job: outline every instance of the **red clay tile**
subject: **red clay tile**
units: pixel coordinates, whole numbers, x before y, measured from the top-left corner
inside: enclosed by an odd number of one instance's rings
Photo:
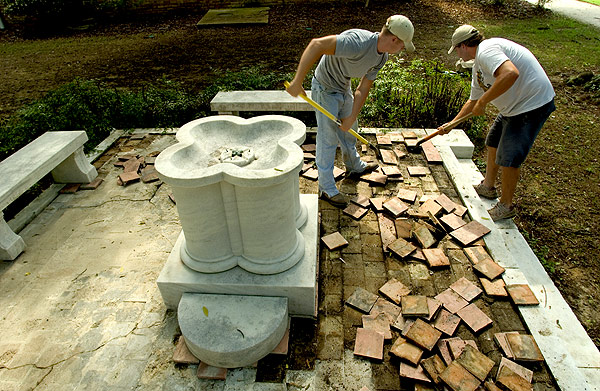
[[[377,331],[383,334],[385,340],[393,338],[390,327],[390,320],[385,313],[377,313],[375,314],[363,315],[361,316],[363,328]]]
[[[325,236],[321,238],[321,239],[327,247],[330,250],[334,250],[344,246],[348,244],[348,243],[344,237],[338,232],[333,233]]]
[[[103,178],[97,177],[94,180],[89,183],[85,184],[83,184],[80,186],[80,190],[94,190],[99,187],[102,182],[103,182]]]
[[[361,179],[364,180],[370,184],[374,186],[385,186],[385,185],[387,181],[387,176],[377,172],[372,172],[372,173],[361,176]]]
[[[450,351],[448,343],[449,339],[440,339],[436,345],[446,365],[450,364],[453,360],[453,358]]]
[[[416,250],[416,247],[404,239],[400,238],[388,245],[388,249],[395,254],[401,258],[405,258]]]
[[[436,319],[433,325],[435,328],[441,331],[445,334],[451,336],[453,335],[456,329],[460,323],[461,319],[460,317],[456,315],[451,313],[445,309],[442,309]]]
[[[466,300],[470,302],[481,294],[482,290],[473,283],[464,277],[461,278],[449,286],[453,290]]]
[[[407,189],[399,189],[398,192],[397,197],[404,201],[414,203],[418,194],[416,191]]]
[[[380,293],[388,298],[393,302],[400,305],[402,295],[403,297],[410,294],[411,290],[401,282],[394,278],[392,278],[383,285],[379,290]]]
[[[455,230],[460,228],[465,225],[466,225],[466,222],[460,217],[452,213],[442,216],[439,220],[446,226],[451,230]]]
[[[303,151],[310,152],[316,152],[316,144],[312,143],[310,144],[303,144],[301,147]]]
[[[456,314],[469,326],[473,332],[477,332],[486,327],[492,324],[492,320],[474,303],[472,303],[460,310]]]
[[[138,172],[139,169],[141,165],[140,159],[136,158],[132,158],[124,162],[123,169],[124,172]]]
[[[506,338],[511,349],[514,355],[514,359],[518,361],[533,361],[535,362],[544,360],[543,356],[532,335],[516,334],[509,333],[511,334],[506,334]]]
[[[379,299],[378,295],[372,293],[360,287],[357,287],[352,294],[346,301],[346,305],[347,304],[365,313],[369,313],[375,303]]]
[[[355,343],[354,354],[360,356],[381,360],[383,359],[383,355],[384,335],[379,332],[373,330],[362,328],[358,328],[357,330]]]
[[[454,211],[456,209],[457,205],[457,204],[446,195],[442,194],[435,198],[435,202],[436,202],[443,207],[443,208],[446,213],[450,213]]]
[[[61,194],[73,194],[77,192],[81,186],[81,184],[77,183],[71,183],[63,186],[59,192]]]
[[[515,331],[511,331],[513,332],[505,332],[495,333],[494,335],[494,339],[500,348],[503,354],[510,359],[514,359],[514,355],[510,346],[507,339],[507,335],[510,334],[519,334],[519,332]]]
[[[426,159],[428,163],[433,164],[438,164],[442,163],[442,159],[440,154],[436,148],[431,141],[427,141],[422,144],[421,145],[423,151]]]
[[[370,311],[371,315],[382,313],[388,317],[389,323],[393,323],[401,313],[401,308],[394,304],[379,296],[378,298],[373,306]]]
[[[475,241],[481,238],[485,235],[490,232],[490,229],[480,223],[476,221],[472,221],[456,230],[451,232],[450,235],[452,236],[465,246],[470,244]]]
[[[499,278],[493,281],[486,278],[479,278],[480,281],[486,294],[492,297],[504,297],[509,296],[505,288],[505,284],[503,280]]]
[[[451,313],[455,314],[460,310],[470,304],[454,291],[449,288],[434,297],[442,303],[444,307]]]
[[[402,201],[397,197],[392,197],[387,201],[383,204],[383,208],[389,212],[394,218],[397,218],[408,210],[408,206]]]
[[[532,384],[508,367],[504,366],[505,367],[500,368],[497,376],[496,383],[502,387],[510,391],[532,391],[533,387]]]
[[[383,214],[377,214],[378,222],[382,243],[383,250],[387,251],[390,244],[391,244],[397,239],[396,234],[395,221]]]
[[[391,138],[389,135],[385,134],[378,134],[376,135],[377,143],[378,145],[383,146],[391,146],[392,144]]]
[[[430,297],[427,297],[427,302],[429,313],[426,317],[422,317],[429,322],[435,317],[441,308],[442,307],[442,303],[435,299]]]
[[[399,218],[394,220],[396,230],[396,234],[398,238],[409,239],[411,238],[411,232],[413,228],[413,220],[406,218]]]
[[[463,351],[466,345],[470,345],[477,349],[477,346],[474,340],[465,340],[458,338],[453,338],[447,339],[448,348],[450,352],[452,359],[458,358]]]
[[[343,177],[345,173],[345,171],[339,168],[334,166],[333,171],[334,178],[336,181]]]
[[[382,149],[380,150],[381,154],[381,158],[383,163],[385,164],[396,165],[398,164],[398,160],[396,155],[395,155],[394,151],[386,149]],[[391,146],[391,141],[390,144]]]
[[[369,201],[375,211],[379,212],[383,211],[383,204],[386,200],[386,198],[380,197],[376,197],[374,198],[370,198]]]
[[[153,165],[151,165],[146,167],[141,170],[141,179],[143,183],[149,183],[154,182],[159,180],[158,173],[155,169]]]
[[[369,198],[362,195],[357,195],[350,200],[351,202],[360,206],[364,208],[369,208],[370,205]]]
[[[401,133],[404,139],[416,139],[418,138],[417,134],[413,131],[409,130],[405,130],[401,132]]]
[[[465,206],[458,204],[456,204],[456,208],[453,212],[453,214],[455,214],[460,217],[464,217],[464,216],[468,210]]]
[[[399,373],[400,377],[407,378],[417,381],[424,382],[432,382],[425,374],[424,370],[420,365],[416,366],[416,367],[404,362],[400,363]]]
[[[424,351],[419,347],[409,342],[403,337],[398,337],[390,349],[390,353],[400,358],[408,361],[414,365],[417,365]]]
[[[479,262],[473,266],[474,270],[475,270],[482,274],[489,279],[493,280],[501,275],[505,270],[504,268],[499,265],[489,258],[490,259],[485,259]]]
[[[401,313],[394,322],[390,326],[393,328],[402,332],[408,320],[409,319],[405,319]]]
[[[425,257],[430,268],[431,267],[439,267],[450,266],[450,262],[448,258],[444,253],[443,249],[437,248],[426,248],[422,250]]]
[[[312,180],[317,180],[318,178],[318,170],[314,168],[310,168],[301,175],[305,178]]]
[[[417,318],[406,334],[406,338],[410,340],[419,346],[427,350],[431,351],[436,345],[441,336],[442,333],[421,319]]]
[[[419,212],[426,214],[429,212],[433,215],[435,216],[439,215],[442,211],[443,209],[441,205],[440,205],[432,199],[430,199],[426,201],[419,207]]]
[[[398,159],[400,159],[408,155],[408,154],[404,147],[400,146],[393,149]]]
[[[392,132],[388,133],[388,135],[393,144],[394,143],[402,143],[404,140],[404,138],[401,133],[395,132]]]
[[[343,213],[351,217],[356,220],[360,220],[361,219],[367,214],[369,210],[358,205],[350,202],[346,208],[344,208]]]
[[[531,289],[528,284],[510,284],[505,287],[513,302],[517,305],[537,305],[540,303]]]
[[[225,380],[227,373],[227,368],[219,368],[211,366],[200,361],[197,371],[197,377],[201,379],[214,380]]]
[[[416,248],[416,249],[412,254],[411,252],[410,257],[414,259],[425,263],[426,259],[421,248]]]
[[[118,179],[124,184],[122,185],[127,185],[134,182],[139,181],[140,178],[137,172],[124,172],[118,176]]]
[[[182,335],[178,339],[175,350],[173,356],[173,362],[180,364],[197,364],[201,361],[195,357],[189,350]]]
[[[485,380],[495,364],[493,360],[492,360],[475,348],[467,344],[456,361],[458,363],[466,369],[477,378],[481,381]]]
[[[481,382],[459,364],[453,361],[440,375],[440,379],[446,384],[454,391],[475,391],[479,386]]]
[[[304,152],[303,155],[304,160],[307,161],[313,161],[317,158],[316,157],[313,153],[308,152]]]
[[[420,223],[415,223],[413,227],[412,235],[414,236],[423,248],[428,248],[434,245],[436,241],[431,232],[424,224]]]
[[[427,297],[422,295],[406,295],[401,297],[401,305],[402,313],[404,317],[411,316],[428,316],[429,312],[429,308],[427,302]]]
[[[424,176],[430,173],[430,171],[427,167],[417,166],[409,166],[407,168],[409,175],[413,177],[417,177]]]
[[[446,368],[446,364],[442,360],[439,355],[435,354],[432,356],[422,360],[421,365],[425,371],[433,381],[436,384],[440,384],[441,380],[439,376]]]
[[[504,366],[505,366],[511,369],[512,371],[526,380],[530,383],[532,382],[534,373],[533,371],[514,362],[502,356],[499,366],[498,371],[498,375]]]
[[[495,385],[492,381],[489,380],[485,382],[484,386],[486,391],[502,391],[499,387]]]
[[[474,246],[465,248],[464,247],[464,251],[467,256],[472,263],[474,265],[486,259],[493,260],[487,251],[481,246]]]
[[[401,178],[402,176],[401,170],[396,166],[383,166],[381,169],[384,175],[385,175],[389,178],[387,179],[397,178]]]

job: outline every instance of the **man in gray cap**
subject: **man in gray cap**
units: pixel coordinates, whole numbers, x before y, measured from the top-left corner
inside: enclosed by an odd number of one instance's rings
[[[452,45],[448,54],[455,50],[463,61],[474,60],[470,97],[455,118],[460,118],[471,112],[475,115],[484,115],[486,104],[491,103],[499,109],[499,114],[490,128],[486,138],[487,154],[487,166],[484,180],[474,188],[480,196],[491,199],[496,199],[498,195],[495,186],[498,173],[501,167],[501,196],[499,202],[487,212],[494,221],[514,217],[516,213],[513,203],[513,198],[519,177],[519,171],[544,123],[555,109],[553,88],[544,70],[535,57],[528,49],[512,41],[500,38],[485,39],[477,29],[469,25],[463,25],[456,29],[452,37]]]
[[[312,39],[302,54],[295,76],[287,90],[290,95],[295,96],[305,93],[302,84],[311,67],[320,58],[312,80],[311,93],[313,99],[331,113],[341,120],[341,127],[317,110],[316,115],[318,129],[316,141],[316,163],[318,171],[319,193],[321,198],[338,207],[345,207],[349,199],[337,189],[333,173],[335,155],[338,143],[340,145],[347,175],[358,175],[374,170],[379,166],[375,163],[366,163],[361,160],[356,149],[356,139],[346,131],[356,126],[357,118],[378,73],[388,59],[388,54],[400,52],[404,48],[409,51],[414,51],[413,38],[414,28],[409,19],[401,15],[394,15],[388,18],[381,31],[376,33],[360,29],[347,30],[338,35],[332,35]],[[353,94],[351,88],[351,78],[360,78],[360,82]]]

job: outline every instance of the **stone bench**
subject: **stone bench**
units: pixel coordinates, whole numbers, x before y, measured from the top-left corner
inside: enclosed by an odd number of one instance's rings
[[[221,115],[229,114],[230,115],[238,115],[242,111],[258,112],[297,111],[314,111],[313,107],[303,100],[297,97],[293,97],[283,90],[264,90],[258,91],[219,91],[211,101],[211,110],[217,112]],[[307,96],[311,97],[311,92],[307,90]]]
[[[89,139],[84,131],[63,131],[59,132],[47,132],[7,158],[0,163],[0,226],[0,260],[13,260],[25,249],[25,244],[22,238],[13,232],[4,219],[2,211],[32,186],[49,173],[52,173],[53,179],[58,183],[90,183],[97,175],[96,169],[88,162],[83,151],[83,145]]]

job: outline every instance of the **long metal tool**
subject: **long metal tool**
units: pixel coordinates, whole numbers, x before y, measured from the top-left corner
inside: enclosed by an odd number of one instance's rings
[[[300,94],[299,96],[316,109],[322,113],[333,121],[339,126],[341,126],[341,121],[336,117],[319,104],[304,94]],[[369,146],[374,149],[378,158],[381,158],[381,153],[378,147],[370,143],[369,141],[352,129],[350,129],[347,131],[364,144]],[[287,89],[290,85],[288,81],[284,81],[284,85]]]
[[[468,114],[449,123],[442,129],[434,132],[429,135],[418,140],[415,146],[417,146],[427,141],[443,132],[450,130],[457,126],[459,124],[467,120],[473,116],[472,112]]]

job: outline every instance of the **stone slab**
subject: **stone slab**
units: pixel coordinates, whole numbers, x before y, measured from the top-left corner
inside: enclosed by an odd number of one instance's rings
[[[446,226],[451,230],[456,230],[467,224],[461,217],[453,213],[452,213],[442,216],[439,220]]]
[[[431,141],[427,141],[423,143],[422,142],[421,146],[426,159],[428,163],[433,164],[438,164],[442,163],[442,159],[441,156]]]
[[[481,261],[488,260],[493,260],[490,255],[485,249],[484,247],[480,246],[474,246],[470,247],[463,248],[465,253],[471,262],[475,265]]]
[[[398,160],[396,154],[391,150],[384,149],[380,149],[382,162],[385,164],[394,165],[398,164]],[[391,146],[391,141],[390,144]]]
[[[391,179],[400,178],[402,177],[402,173],[400,169],[396,166],[385,166],[381,167],[381,169],[384,175],[386,175],[391,181]]]
[[[176,347],[174,351],[173,358],[173,362],[180,364],[197,364],[201,361],[191,353],[186,344],[183,336],[180,336],[177,341]]]
[[[442,211],[443,207],[432,199],[430,199],[426,201],[418,208],[419,212],[423,213],[427,216],[428,212],[435,216],[439,215]]]

